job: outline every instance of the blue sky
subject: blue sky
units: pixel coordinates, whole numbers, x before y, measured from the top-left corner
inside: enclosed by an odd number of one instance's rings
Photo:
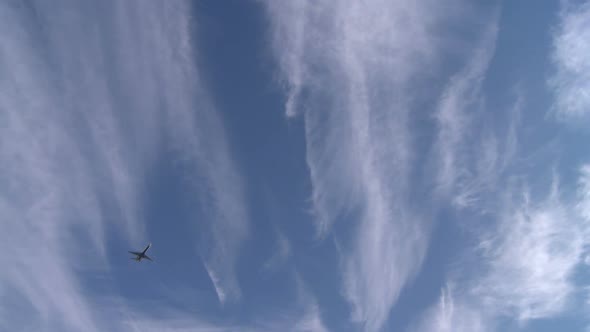
[[[4,0],[0,8],[0,331],[283,331],[312,332],[339,331],[463,332],[494,331],[590,331],[590,14],[590,1],[502,1],[480,2],[461,0],[277,1],[273,0],[181,1],[31,1]],[[127,250],[139,250],[149,242],[154,263],[130,261]]]

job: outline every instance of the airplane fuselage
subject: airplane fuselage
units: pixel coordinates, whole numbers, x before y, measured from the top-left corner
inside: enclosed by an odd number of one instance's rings
[[[134,257],[133,259],[139,262],[140,261],[145,258],[145,255],[136,255],[135,259]]]

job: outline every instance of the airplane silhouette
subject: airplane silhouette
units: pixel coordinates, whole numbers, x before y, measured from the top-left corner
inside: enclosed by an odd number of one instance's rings
[[[136,256],[137,257],[132,257],[131,259],[135,260],[138,262],[139,262],[143,259],[147,259],[151,261],[153,261],[150,257],[146,255],[147,250],[151,247],[151,243],[149,243],[142,252],[138,252],[130,251],[128,252],[130,253]]]

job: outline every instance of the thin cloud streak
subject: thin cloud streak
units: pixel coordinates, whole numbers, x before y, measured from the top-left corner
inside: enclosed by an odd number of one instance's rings
[[[299,332],[329,332],[322,319],[319,307],[315,298],[308,289],[298,273],[294,271],[292,275],[295,283],[296,295],[293,305],[288,308],[279,310],[271,315],[265,313],[261,318],[242,323],[229,323],[218,321],[209,321],[200,318],[192,312],[171,311],[163,307],[157,308],[158,318],[154,318],[152,314],[119,306],[117,312],[124,312],[123,326],[134,331],[164,331],[175,332],[194,331],[227,332],[239,331],[250,332],[272,332],[276,331]]]
[[[578,193],[579,201],[576,207],[580,215],[590,224],[590,164],[586,164],[580,168],[580,173],[578,185]]]
[[[555,97],[554,105],[555,111],[559,117],[567,119],[585,117],[590,113],[590,60],[587,55],[590,51],[590,3],[586,2],[576,3],[572,1],[563,1],[560,23],[554,36],[552,60],[555,66],[555,73],[549,80],[549,85],[554,89]]]
[[[491,322],[487,320],[482,313],[475,310],[467,303],[460,302],[456,297],[454,287],[447,285],[441,290],[441,294],[437,303],[427,310],[421,320],[409,328],[409,331],[448,332],[479,332],[492,331]]]
[[[302,105],[298,105],[298,100],[300,96],[304,83],[307,79],[305,71],[306,69],[302,60],[304,56],[305,39],[305,31],[307,20],[307,12],[310,7],[307,1],[292,1],[278,5],[268,1],[267,6],[271,17],[283,16],[292,18],[287,24],[278,24],[273,27],[274,38],[277,40],[290,40],[289,44],[282,44],[281,47],[287,47],[279,61],[282,68],[288,68],[290,74],[286,82],[287,88],[287,99],[285,105],[285,113],[288,117],[292,117],[298,114]]]
[[[437,121],[438,131],[436,142],[436,153],[437,157],[436,166],[437,172],[436,185],[440,193],[445,196],[450,195],[454,204],[458,206],[464,206],[472,204],[480,188],[474,187],[475,183],[466,179],[471,172],[466,167],[467,148],[464,143],[472,133],[474,122],[484,106],[481,90],[486,71],[494,54],[498,28],[498,18],[494,17],[490,22],[481,39],[481,43],[470,57],[468,65],[452,78],[446,88],[439,103],[435,117]],[[496,162],[496,144],[494,136],[489,136],[483,143],[483,148],[485,164],[480,167],[483,172],[493,169]]]
[[[310,292],[300,274],[295,269],[292,274],[295,284],[296,294],[295,305],[277,314],[273,314],[273,317],[265,317],[257,323],[253,324],[252,332],[263,331],[317,332],[328,332],[329,330],[325,325],[322,319],[320,309],[315,296]]]
[[[292,250],[291,245],[288,239],[277,227],[275,231],[276,235],[276,242],[274,252],[270,258],[264,263],[263,268],[266,272],[271,272],[276,270],[279,266],[283,265],[292,254]]]
[[[211,269],[207,264],[208,263],[204,263],[205,268],[210,279],[212,283],[219,301],[221,304],[225,303],[227,296],[224,289],[222,285],[222,282],[218,276],[215,270]]]
[[[296,310],[282,315],[279,319],[272,317],[266,317],[263,323],[227,324],[228,323],[210,322],[196,318],[193,313],[180,313],[176,312],[165,317],[157,319],[152,317],[148,314],[138,312],[134,313],[128,313],[129,318],[123,322],[122,326],[126,332],[128,330],[140,332],[148,331],[185,332],[193,331],[206,332],[232,332],[236,331],[253,332],[273,332],[277,331],[296,332],[329,332],[321,320],[318,313],[317,305],[310,303],[305,304],[307,309],[301,314]]]
[[[327,332],[329,331],[325,326],[319,314],[318,304],[313,305],[308,307],[308,308],[300,320],[296,322],[291,331],[296,332],[296,331],[307,332]]]
[[[93,268],[109,271],[105,246],[110,241],[128,240],[132,243],[144,242],[146,238],[142,209],[142,187],[153,160],[166,142],[172,141],[178,152],[190,160],[189,167],[199,165],[199,175],[207,184],[195,196],[209,206],[207,226],[214,239],[205,258],[213,270],[229,276],[219,284],[231,294],[238,292],[233,270],[240,241],[244,239],[248,229],[239,175],[230,157],[222,126],[210,103],[202,102],[208,96],[199,83],[191,48],[190,5],[186,2],[144,4],[134,1],[85,4],[65,2],[48,4],[40,1],[24,6],[0,5],[1,28],[9,34],[0,41],[1,67],[9,69],[0,81],[0,164],[2,189],[0,193],[1,243],[0,261],[6,268],[0,271],[1,296],[2,330],[17,330],[28,326],[32,329],[56,329],[62,331],[101,331],[107,322],[100,320],[101,307],[95,307],[87,296],[94,296],[91,289],[84,289],[81,278],[88,257],[93,257]],[[192,177],[195,169],[190,167],[186,172]],[[115,330],[128,330],[116,324]],[[70,8],[64,12],[59,4]]]
[[[497,209],[499,203],[497,199],[497,191],[507,180],[506,176],[509,169],[521,161],[517,155],[518,149],[518,129],[525,96],[517,92],[514,103],[508,110],[508,127],[505,133],[499,130],[493,130],[485,126],[476,134],[473,128],[466,129],[467,134],[463,133],[463,140],[454,147],[450,147],[446,151],[451,153],[451,158],[458,162],[456,169],[451,172],[454,179],[453,184],[446,189],[447,198],[456,209],[473,211],[483,214],[488,214]],[[471,127],[477,127],[487,120],[481,115],[470,117]],[[442,173],[438,173],[439,179]],[[465,144],[468,140],[469,144]]]

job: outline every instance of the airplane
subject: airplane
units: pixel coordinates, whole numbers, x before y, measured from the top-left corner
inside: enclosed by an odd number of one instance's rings
[[[142,252],[127,251],[130,253],[134,255],[136,255],[136,257],[132,257],[131,259],[135,260],[138,262],[139,262],[143,259],[149,259],[147,260],[153,261],[150,257],[146,255],[147,250],[151,247],[151,243],[149,243]]]

